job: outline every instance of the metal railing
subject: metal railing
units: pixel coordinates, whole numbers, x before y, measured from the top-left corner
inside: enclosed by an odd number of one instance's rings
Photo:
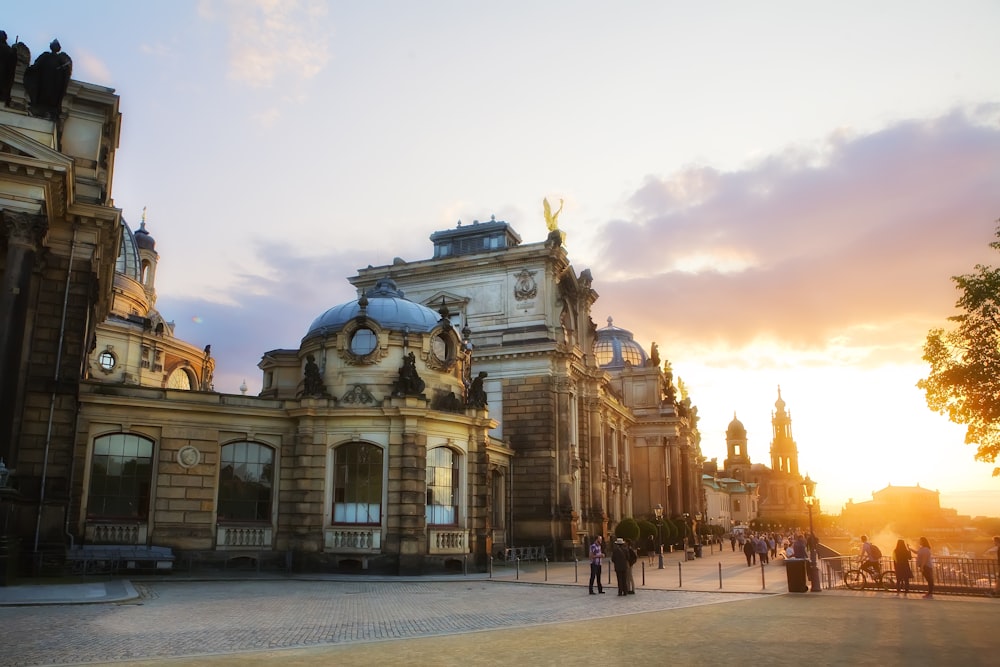
[[[510,562],[519,561],[547,561],[546,550],[544,546],[535,546],[533,547],[513,547],[504,549],[503,554],[502,561]]]
[[[996,559],[980,559],[956,557],[934,556],[933,561],[934,591],[937,594],[988,596],[995,593],[998,579],[997,563]],[[857,556],[842,556],[821,559],[821,573],[826,588],[846,588],[843,572],[859,568],[861,562]],[[911,559],[910,564],[913,575],[908,589],[912,592],[927,592],[927,583]],[[891,558],[883,557],[880,562],[881,572],[894,572],[894,564]]]

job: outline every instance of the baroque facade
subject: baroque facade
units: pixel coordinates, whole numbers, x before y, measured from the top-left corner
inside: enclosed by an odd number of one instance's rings
[[[350,281],[361,289],[390,274],[414,299],[429,307],[447,307],[460,322],[477,370],[483,372],[490,411],[499,424],[491,434],[514,452],[510,477],[501,485],[510,489],[510,509],[489,529],[493,545],[543,545],[555,550],[556,558],[577,557],[596,534],[606,536],[623,517],[652,518],[654,506],[661,503],[668,517],[701,513],[700,451],[696,412],[688,399],[678,400],[668,365],[660,369],[658,354],[648,357],[629,332],[611,325],[599,330],[591,317],[598,296],[590,269],[574,270],[558,229],[543,242],[525,243],[509,223],[493,219],[432,233],[432,258],[363,269]]]
[[[30,57],[22,44],[9,102],[0,111],[0,213],[3,221],[0,312],[0,458],[13,473],[1,499],[5,540],[19,541],[23,569],[39,568],[79,545],[169,546],[184,562],[269,560],[284,567],[410,573],[477,565],[513,546],[543,547],[556,558],[578,557],[591,537],[609,534],[623,517],[649,517],[657,504],[670,516],[701,514],[698,414],[687,397],[678,398],[670,370],[614,325],[597,329],[590,312],[598,296],[589,270],[574,271],[558,231],[543,242],[524,244],[508,223],[493,221],[434,233],[432,259],[364,269],[351,279],[358,297],[321,312],[294,348],[265,351],[259,364],[264,387],[258,396],[217,393],[210,345],[201,349],[175,337],[173,325],[155,309],[158,253],[144,218],[133,232],[110,196],[121,119],[114,90],[68,80],[65,93],[38,106],[24,83]]]

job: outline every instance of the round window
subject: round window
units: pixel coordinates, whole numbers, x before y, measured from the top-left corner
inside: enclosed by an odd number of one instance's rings
[[[431,342],[432,351],[435,357],[441,361],[447,361],[448,357],[448,343],[444,336],[435,336]]]
[[[114,369],[116,365],[116,357],[109,351],[104,351],[99,355],[98,360],[102,369],[106,371],[110,371]]]
[[[350,349],[353,354],[359,356],[365,356],[372,352],[377,347],[377,336],[372,330],[365,328],[360,328],[352,335],[350,343]]]

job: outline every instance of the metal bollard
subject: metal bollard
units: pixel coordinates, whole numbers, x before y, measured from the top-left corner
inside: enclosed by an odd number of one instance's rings
[[[519,569],[520,559],[519,557],[515,559],[516,575],[516,580],[519,580]]]
[[[641,577],[642,583],[640,584],[644,587],[646,583],[645,580],[645,564],[644,561],[641,565]]]
[[[766,590],[765,575],[764,565],[762,562],[761,564],[761,572],[762,586],[762,590]]]
[[[578,571],[578,567],[579,561],[576,559],[574,559],[574,582],[577,583],[579,582]]]
[[[719,587],[720,591],[723,587],[722,574],[722,566],[721,562],[718,563],[719,583]]]
[[[466,577],[468,574],[468,556],[466,555],[464,556],[463,557],[463,573]]]
[[[489,578],[492,579],[493,575],[493,560],[494,560],[492,555],[491,554],[488,558],[488,568]]]
[[[678,588],[682,588],[683,584],[682,583],[682,565],[679,561],[678,564]]]
[[[548,580],[548,570],[547,566],[549,561],[546,557],[543,562],[544,562],[544,581],[547,582]]]

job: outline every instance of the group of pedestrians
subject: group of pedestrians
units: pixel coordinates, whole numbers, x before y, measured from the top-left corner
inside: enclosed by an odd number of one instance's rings
[[[746,558],[748,568],[760,561],[760,565],[767,564],[773,560],[779,558],[779,551],[782,557],[789,557],[787,550],[794,544],[790,537],[771,532],[772,533],[750,533],[745,535],[741,533],[737,536],[731,537],[731,544],[734,552],[738,543]]]
[[[612,548],[611,562],[615,570],[618,586],[618,596],[623,596],[635,594],[635,585],[632,567],[638,559],[638,554],[630,539],[616,538]],[[591,570],[588,588],[591,595],[604,594],[602,579],[602,567],[603,561],[606,556],[603,549],[603,540],[602,536],[597,536],[590,547],[590,564]],[[597,592],[594,591],[595,582],[597,586]]]
[[[919,547],[915,549],[911,547],[902,539],[898,539],[892,554],[893,565],[896,582],[896,595],[909,595],[910,582],[914,577],[913,569],[910,565],[911,555],[916,557],[915,566],[927,583],[927,591],[922,598],[933,599],[935,584],[933,557],[929,541],[926,537],[919,537]],[[881,554],[866,535],[862,535],[859,557],[860,561],[860,568],[868,570],[876,577],[881,576]]]

